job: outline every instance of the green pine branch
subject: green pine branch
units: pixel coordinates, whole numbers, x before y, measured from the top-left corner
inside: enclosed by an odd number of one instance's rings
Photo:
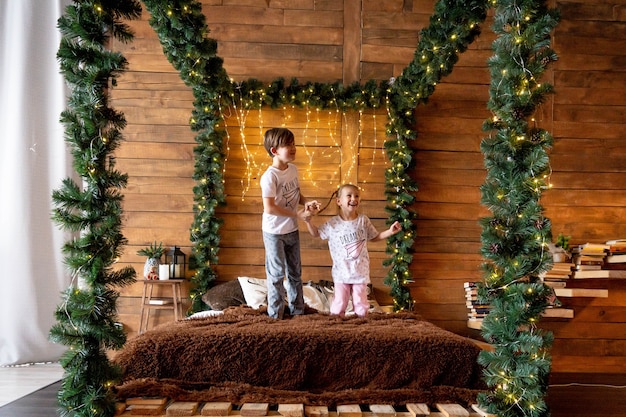
[[[551,240],[551,223],[544,215],[540,200],[542,193],[548,188],[550,169],[548,152],[552,144],[552,136],[535,125],[533,116],[553,87],[540,81],[548,63],[557,59],[550,47],[550,33],[557,24],[559,14],[546,8],[542,1],[518,1],[498,0],[494,20],[494,30],[499,37],[493,42],[494,55],[488,60],[491,76],[489,108],[494,116],[482,125],[489,134],[481,143],[487,174],[481,189],[481,201],[493,214],[481,220],[481,253],[484,259],[484,280],[479,285],[479,298],[491,306],[490,314],[483,320],[482,337],[494,346],[494,351],[480,353],[479,361],[484,367],[484,378],[491,391],[479,395],[479,403],[489,412],[505,417],[524,416],[540,417],[549,415],[545,399],[551,362],[549,351],[552,341],[552,334],[536,327],[546,307],[551,291],[538,276],[552,264],[548,244]]]
[[[220,95],[230,83],[222,66],[222,59],[217,56],[217,42],[207,37],[208,31],[200,3],[196,1],[173,1],[145,0],[144,3],[151,16],[150,24],[156,32],[163,47],[164,54],[180,74],[182,80],[192,89],[195,100],[190,122],[191,129],[198,132],[195,138],[197,145],[194,149],[195,161],[193,178],[196,182],[194,188],[194,219],[190,229],[190,238],[197,269],[192,279],[193,286],[190,292],[192,302],[190,313],[207,309],[200,297],[213,285],[217,277],[214,267],[218,262],[218,255],[220,240],[219,230],[222,222],[216,215],[215,209],[225,203],[223,168],[225,156],[223,150],[224,131],[216,128],[222,121],[218,109]]]
[[[65,262],[73,278],[72,284],[62,295],[62,301],[55,312],[56,322],[50,330],[50,339],[69,348],[61,358],[64,374],[58,398],[62,416],[112,416],[115,411],[115,400],[112,389],[121,376],[120,370],[109,362],[106,350],[122,348],[126,340],[125,332],[117,320],[118,287],[135,282],[135,270],[130,267],[113,270],[113,266],[127,242],[122,233],[122,190],[126,185],[128,176],[116,170],[113,153],[123,139],[120,131],[126,124],[124,115],[109,107],[107,91],[127,65],[125,57],[109,50],[105,46],[112,36],[126,42],[132,38],[127,26],[119,22],[121,18],[137,18],[141,12],[140,4],[134,1],[112,2],[81,1],[67,7],[66,13],[57,21],[62,37],[57,55],[62,73],[71,89],[66,110],[61,113],[61,121],[65,127],[65,137],[73,157],[74,168],[81,179],[80,185],[70,178],[64,180],[60,189],[52,192],[54,206],[52,218],[61,228],[76,233],[77,237],[66,242],[63,247]]]

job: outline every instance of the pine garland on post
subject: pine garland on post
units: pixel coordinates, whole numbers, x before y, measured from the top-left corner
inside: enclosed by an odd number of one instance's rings
[[[120,190],[126,186],[127,176],[116,170],[112,154],[122,139],[120,131],[126,124],[123,114],[117,112],[108,105],[107,90],[128,64],[122,55],[107,50],[105,46],[112,36],[127,42],[133,37],[127,26],[121,23],[120,18],[137,18],[142,10],[137,1],[127,0],[110,5],[105,2],[78,1],[66,8],[66,14],[57,21],[63,37],[57,54],[62,72],[71,90],[67,108],[60,116],[66,130],[65,136],[74,158],[74,167],[83,182],[79,185],[70,178],[64,180],[61,188],[53,192],[53,218],[62,228],[76,233],[78,237],[64,244],[65,261],[74,279],[71,286],[64,292],[62,301],[55,313],[57,321],[50,331],[50,340],[69,347],[61,359],[64,375],[58,397],[62,416],[112,416],[115,411],[115,400],[111,390],[120,377],[120,370],[109,362],[106,350],[122,348],[126,340],[126,334],[117,320],[116,302],[119,295],[116,289],[135,281],[135,272],[132,266],[113,271],[112,266],[121,254],[121,250],[126,241],[121,232],[122,196]]]
[[[190,229],[190,238],[197,269],[192,279],[193,286],[189,292],[192,303],[190,311],[194,312],[206,309],[201,297],[213,284],[216,278],[214,267],[217,263],[220,240],[219,230],[223,221],[215,215],[216,208],[225,203],[223,170],[225,156],[223,150],[224,130],[216,128],[222,121],[219,111],[220,96],[230,83],[222,64],[222,59],[217,56],[217,42],[207,37],[208,31],[200,3],[196,1],[182,1],[144,0],[144,4],[151,15],[150,24],[158,35],[165,55],[179,73],[186,85],[192,88],[195,100],[190,125],[193,130],[199,132],[195,139],[198,145],[194,148],[195,164],[193,177],[196,183],[194,187],[194,219]]]
[[[409,269],[412,261],[412,248],[414,241],[415,227],[412,222],[416,216],[409,208],[415,199],[414,194],[418,189],[416,182],[409,175],[413,167],[413,155],[408,143],[416,138],[414,127],[415,121],[413,112],[419,103],[425,104],[441,78],[451,73],[460,53],[464,52],[480,31],[479,25],[486,17],[487,2],[483,0],[477,1],[461,1],[439,0],[435,6],[435,11],[430,20],[430,25],[421,31],[418,46],[413,60],[398,78],[391,83],[389,90],[390,110],[387,134],[389,138],[384,144],[391,165],[385,174],[386,182],[385,192],[389,203],[387,210],[390,215],[390,221],[399,221],[403,226],[403,231],[391,237],[387,249],[390,258],[384,260],[384,265],[391,267],[384,282],[390,286],[390,293],[393,297],[395,310],[413,310],[413,301],[407,286],[412,280]]]
[[[484,130],[492,133],[481,142],[488,175],[481,189],[483,203],[493,214],[482,220],[481,251],[484,258],[484,280],[479,285],[479,297],[493,307],[481,326],[483,338],[494,346],[494,352],[482,351],[478,361],[485,367],[484,375],[491,392],[479,395],[479,404],[489,412],[502,417],[525,416],[545,416],[549,414],[544,400],[551,363],[549,351],[553,339],[552,334],[537,328],[537,323],[546,307],[551,290],[539,279],[539,274],[550,267],[551,259],[547,244],[551,241],[551,226],[539,202],[542,192],[548,187],[549,163],[548,151],[552,144],[552,135],[535,125],[534,114],[538,106],[552,90],[552,86],[539,81],[548,63],[558,58],[550,47],[550,33],[558,22],[558,13],[545,7],[542,1],[524,0],[497,0],[494,29],[498,37],[493,44],[494,54],[489,61],[491,80],[489,107],[494,117],[484,123]]]

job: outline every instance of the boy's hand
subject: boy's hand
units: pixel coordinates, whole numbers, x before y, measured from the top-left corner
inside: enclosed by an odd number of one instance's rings
[[[302,209],[298,210],[297,215],[300,219],[306,222],[309,222],[313,214],[313,213],[305,208],[306,209]]]

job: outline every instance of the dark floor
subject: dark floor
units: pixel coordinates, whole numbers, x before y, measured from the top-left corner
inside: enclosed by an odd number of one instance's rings
[[[550,407],[551,417],[626,417],[626,376],[618,375],[559,374],[551,376],[551,384],[548,391],[547,401]],[[32,394],[0,407],[0,417],[54,417],[59,415],[56,395],[60,386],[60,382],[48,386]]]
[[[16,400],[0,407],[0,417],[52,417],[60,415],[57,411],[58,406],[57,401],[57,392],[59,391],[61,383],[57,382],[47,386],[31,394]]]
[[[612,374],[551,374],[550,385],[546,399],[551,411],[551,417],[626,417],[626,375]]]

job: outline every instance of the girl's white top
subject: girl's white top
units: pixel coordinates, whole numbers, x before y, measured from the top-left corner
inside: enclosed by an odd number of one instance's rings
[[[369,257],[367,247],[367,241],[373,239],[379,234],[367,216],[359,214],[355,220],[345,221],[338,215],[333,217],[318,228],[320,237],[328,242],[330,253],[333,261],[332,276],[334,282],[352,284],[366,284],[370,282],[370,276]]]

